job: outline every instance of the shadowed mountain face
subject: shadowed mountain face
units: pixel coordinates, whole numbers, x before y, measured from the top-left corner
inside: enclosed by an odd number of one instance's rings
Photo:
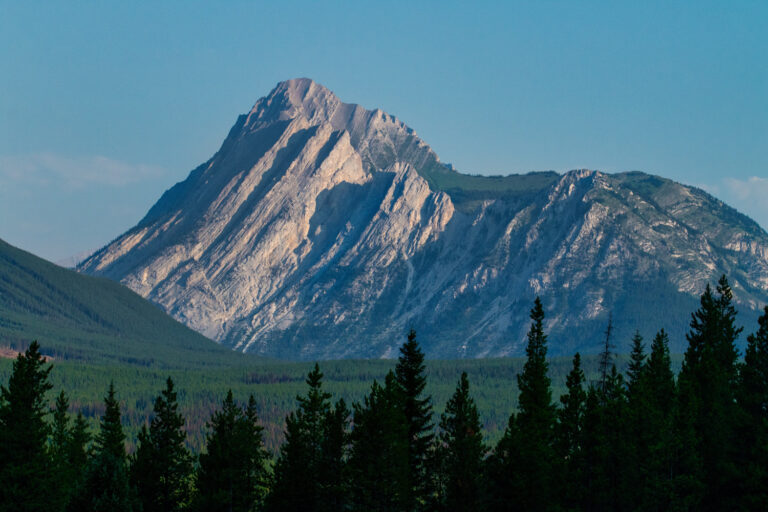
[[[662,326],[671,331],[678,350],[683,346],[685,328],[704,285],[727,273],[746,320],[768,299],[768,235],[754,222],[700,190],[644,173],[606,174],[589,170],[494,177],[465,176],[440,163],[434,152],[407,126],[384,112],[343,103],[327,89],[305,78],[283,82],[236,122],[218,153],[166,192],[138,225],[81,263],[80,271],[117,279],[199,332],[241,350],[291,358],[393,357],[411,325],[431,357],[475,357],[523,354],[529,307],[539,294],[547,310],[552,354],[597,350],[610,311],[614,319],[617,345],[621,351],[636,328],[648,338]]]
[[[221,347],[176,321],[154,305],[123,286],[107,279],[85,276],[58,266],[12,246],[0,240],[0,357],[15,356],[16,351],[23,351],[33,339],[39,340],[45,354],[58,359],[71,359],[86,362],[121,363],[159,368],[186,368],[230,366],[243,358]]]

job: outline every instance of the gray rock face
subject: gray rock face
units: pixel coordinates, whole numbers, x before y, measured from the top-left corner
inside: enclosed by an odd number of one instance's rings
[[[748,320],[768,298],[768,235],[754,222],[700,190],[641,173],[608,174],[587,170],[490,178],[462,175],[441,164],[433,151],[406,125],[384,112],[343,103],[327,89],[305,78],[281,83],[236,122],[218,153],[166,192],[138,225],[81,263],[79,270],[119,280],[191,327],[216,340],[240,350],[291,358],[394,357],[408,327],[415,327],[430,357],[477,357],[522,354],[532,298],[540,294],[547,308],[552,353],[596,350],[610,310],[614,314],[618,344],[626,343],[636,328],[649,337],[661,326],[669,329],[679,350],[690,315],[705,284],[727,273]]]

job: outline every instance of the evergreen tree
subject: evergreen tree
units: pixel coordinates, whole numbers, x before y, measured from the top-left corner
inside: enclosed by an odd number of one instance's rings
[[[630,416],[630,421],[641,429],[636,435],[636,458],[640,471],[638,477],[639,481],[644,482],[641,492],[635,495],[635,502],[640,510],[656,511],[661,510],[669,510],[672,506],[672,490],[673,454],[675,449],[674,424],[674,410],[676,389],[669,351],[669,342],[667,333],[662,329],[656,335],[652,343],[650,356],[646,363],[640,389],[636,396],[630,387],[630,407],[632,411],[639,411]]]
[[[680,375],[681,394],[684,398],[683,405],[688,409],[682,412],[693,420],[694,441],[699,454],[705,491],[701,506],[702,510],[724,510],[737,508],[739,485],[735,440],[739,415],[735,399],[735,390],[737,386],[737,363],[738,353],[735,347],[735,341],[742,329],[735,326],[736,311],[732,303],[732,292],[724,275],[717,285],[717,298],[708,286],[701,298],[701,307],[692,316],[691,329],[687,337],[689,343]]]
[[[630,357],[627,370],[627,418],[621,418],[621,424],[613,427],[623,429],[620,434],[624,439],[624,444],[627,449],[628,458],[624,461],[623,482],[646,482],[640,477],[646,470],[648,453],[647,448],[654,433],[649,430],[648,413],[649,406],[647,394],[646,377],[646,361],[645,344],[638,330],[632,338]],[[644,486],[635,484],[627,486],[627,503],[638,503],[645,491]]]
[[[263,447],[263,428],[258,423],[255,400],[251,396],[245,411],[236,404],[230,389],[223,403],[221,410],[214,412],[208,424],[210,431],[206,437],[206,451],[200,455],[200,461],[197,477],[197,495],[195,500],[196,510],[208,512],[249,512],[258,509],[263,500],[268,479],[266,467],[268,456]]]
[[[739,465],[742,469],[742,505],[745,510],[761,510],[768,501],[768,307],[765,307],[763,313],[758,320],[759,329],[748,337],[744,361],[740,374],[737,398],[743,414],[738,436],[739,442]]]
[[[299,407],[297,411],[290,413],[286,419],[285,441],[280,448],[280,452],[275,466],[274,485],[268,501],[269,510],[310,512],[318,510],[320,505],[320,494],[319,475],[325,470],[321,465],[323,458],[322,449],[326,419],[331,409],[330,400],[331,395],[322,390],[322,375],[316,363],[313,371],[309,373],[306,380],[309,390],[306,397],[298,396]]]
[[[556,503],[553,495],[555,462],[554,441],[555,407],[552,402],[546,355],[547,338],[543,329],[544,311],[540,300],[537,296],[530,315],[532,322],[528,335],[526,351],[527,359],[522,372],[518,377],[519,400],[518,413],[510,422],[504,436],[497,447],[495,461],[490,465],[498,475],[492,476],[497,488],[493,507],[499,510],[552,510]]]
[[[581,366],[580,354],[576,353],[573,359],[573,367],[566,379],[567,392],[560,397],[561,406],[557,413],[557,422],[555,426],[555,449],[560,468],[559,486],[560,490],[560,502],[564,509],[577,509],[581,502],[582,482],[584,468],[581,447],[581,439],[587,394],[584,389],[585,376]]]
[[[82,486],[70,506],[71,510],[79,510],[93,512],[129,512],[137,508],[136,498],[129,485],[127,462],[125,447],[125,435],[122,429],[120,407],[115,395],[114,384],[110,383],[105,402],[105,413],[101,419],[99,431],[95,439],[93,453],[88,465]]]
[[[615,348],[612,341],[613,331],[613,326],[612,313],[611,311],[609,318],[604,337],[603,349],[600,355],[599,362],[599,376],[598,391],[604,396],[607,391],[608,380],[613,362],[613,349]]]
[[[441,467],[444,477],[440,479],[444,487],[438,493],[443,498],[440,509],[448,511],[463,511],[470,512],[484,510],[482,499],[482,464],[486,451],[482,437],[482,432],[476,405],[469,393],[469,383],[466,372],[463,372],[455,392],[447,404],[445,412],[441,417],[440,425],[439,444]]]
[[[394,374],[390,371],[386,377],[384,387],[374,382],[370,393],[361,404],[354,404],[354,427],[350,435],[352,444],[349,467],[351,510],[362,512],[401,512],[407,510],[411,503],[411,484],[409,470],[409,448],[407,440],[408,426],[402,406],[403,401],[400,388],[395,379]]]
[[[518,448],[518,456],[515,462],[518,466],[517,478],[514,484],[519,493],[518,501],[523,510],[548,510],[552,508],[552,497],[554,461],[553,440],[555,417],[555,410],[551,396],[551,382],[548,376],[548,364],[546,360],[547,346],[547,338],[543,329],[544,311],[538,296],[530,315],[532,322],[528,335],[528,343],[526,349],[527,359],[522,372],[518,377],[519,403],[516,425],[519,430],[519,437],[523,442]]]
[[[19,512],[44,510],[50,506],[50,496],[41,490],[48,488],[48,476],[49,458],[46,447],[49,429],[45,419],[49,411],[46,401],[46,394],[52,387],[49,381],[50,367],[40,352],[38,343],[34,340],[24,354],[20,354],[14,362],[7,386],[0,386],[0,510]]]
[[[633,389],[639,385],[642,379],[642,374],[645,367],[646,354],[645,353],[645,346],[643,342],[643,338],[638,331],[634,336],[632,340],[632,347],[630,355],[630,361],[628,366],[627,375],[629,390],[630,394],[633,393]]]
[[[68,438],[66,450],[67,453],[66,458],[70,476],[68,483],[68,492],[66,510],[69,512],[79,512],[81,509],[77,507],[81,503],[78,499],[82,492],[82,488],[86,477],[88,465],[88,457],[87,446],[90,441],[91,436],[88,430],[88,424],[81,412],[78,412]]]
[[[348,487],[345,479],[346,475],[346,464],[349,441],[349,434],[348,429],[350,412],[343,399],[340,399],[326,415],[324,427],[324,434],[321,449],[321,461],[320,465],[323,469],[319,475],[319,510],[326,512],[334,512],[346,509],[349,501],[348,494]]]
[[[145,424],[138,436],[139,445],[132,461],[130,475],[132,484],[136,490],[143,512],[173,512],[184,510],[189,504],[191,495],[192,457],[185,445],[186,436],[183,417],[178,411],[177,394],[170,376],[166,382],[166,387],[154,401],[154,415],[148,430]]]
[[[50,489],[51,504],[50,511],[65,511],[72,489],[72,483],[76,475],[72,471],[69,459],[69,448],[71,435],[68,416],[69,402],[65,392],[61,391],[56,400],[53,415],[53,422],[51,430],[50,448],[49,450],[51,459],[50,474],[51,478]]]
[[[409,471],[408,477],[410,482],[411,494],[405,510],[415,510],[423,507],[426,502],[431,491],[427,484],[432,480],[428,478],[427,472],[430,450],[434,438],[432,418],[432,408],[431,397],[424,394],[426,382],[424,355],[418,344],[415,331],[411,329],[408,335],[406,343],[400,348],[400,354],[395,371],[396,381],[400,389],[407,428]]]

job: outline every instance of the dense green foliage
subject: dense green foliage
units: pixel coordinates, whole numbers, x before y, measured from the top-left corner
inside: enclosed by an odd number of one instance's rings
[[[251,395],[245,407],[238,405],[231,390],[207,422],[205,441],[195,460],[188,447],[188,427],[171,377],[154,401],[152,418],[145,419],[134,454],[128,458],[120,404],[114,384],[110,384],[90,450],[84,417],[69,418],[70,399],[60,391],[50,412],[48,402],[54,374],[35,343],[15,359],[6,386],[0,387],[0,471],[11,485],[2,486],[4,508],[11,510],[159,510],[446,511],[450,510],[635,511],[682,510],[761,510],[765,507],[768,461],[768,307],[760,318],[757,331],[749,336],[743,362],[735,346],[739,329],[729,283],[723,277],[715,290],[706,289],[691,320],[687,349],[680,374],[675,378],[667,333],[661,329],[652,340],[649,355],[639,332],[631,341],[631,353],[626,363],[611,354],[611,328],[605,333],[605,353],[592,362],[592,369],[585,374],[578,353],[569,365],[563,393],[553,393],[552,361],[548,361],[543,307],[537,298],[532,311],[525,362],[517,377],[517,405],[506,409],[507,425],[499,441],[487,444],[474,396],[470,392],[470,372],[463,372],[435,427],[432,421],[434,396],[428,390],[432,378],[412,331],[394,368],[370,366],[386,372],[381,385],[376,379],[366,395],[355,401],[351,417],[343,399],[332,405],[333,394],[317,364],[308,373],[284,424],[283,442],[273,465],[265,447],[259,401]],[[508,375],[505,384],[491,393],[514,391]]]
[[[0,348],[10,348],[22,351],[28,346],[29,333],[34,333],[36,338],[45,340],[44,355],[96,363],[114,363],[169,368],[212,367],[236,364],[247,358],[234,354],[174,320],[157,307],[122,285],[104,278],[87,276],[60,267],[0,241]]]

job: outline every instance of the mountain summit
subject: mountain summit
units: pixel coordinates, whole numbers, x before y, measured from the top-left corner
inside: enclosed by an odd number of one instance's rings
[[[678,348],[698,294],[721,274],[728,274],[743,311],[752,312],[768,300],[768,235],[757,224],[701,190],[642,173],[606,174],[591,170],[492,177],[463,175],[444,165],[411,128],[385,112],[343,103],[328,89],[306,78],[284,81],[237,120],[218,152],[160,198],[140,223],[83,262],[78,270],[119,280],[194,329],[235,349],[291,358],[393,357],[408,327],[415,327],[430,357],[474,357],[522,354],[532,300],[539,294],[547,307],[552,353],[595,350],[612,311],[619,345],[638,328],[648,337],[663,326],[677,336]]]

